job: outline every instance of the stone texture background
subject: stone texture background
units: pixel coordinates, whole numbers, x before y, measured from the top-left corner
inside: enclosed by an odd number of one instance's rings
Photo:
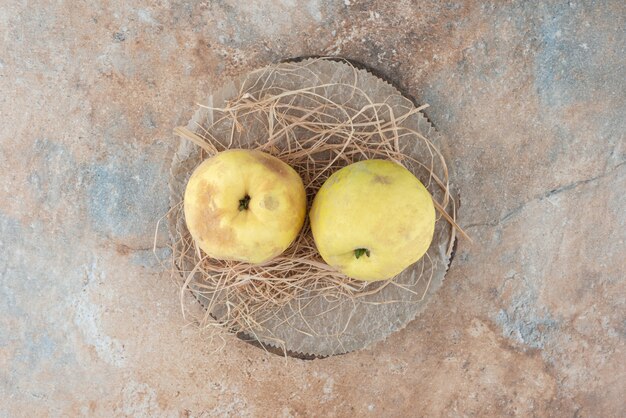
[[[626,7],[622,1],[574,2],[461,2],[360,0],[189,1],[7,1],[0,6],[0,416],[356,416],[539,416],[624,417],[626,384],[626,245],[626,84]],[[151,250],[155,223],[168,209],[166,184],[170,157],[177,140],[171,135],[172,127],[186,122],[205,93],[229,77],[281,59],[305,55],[339,55],[358,60],[388,76],[420,101],[432,104],[425,113],[452,142],[451,153],[462,195],[461,222],[476,243],[461,242],[446,281],[426,312],[402,331],[364,351],[322,360],[283,359],[236,340],[209,343],[180,317],[176,287],[156,261]],[[167,256],[166,233],[158,236],[159,254]]]

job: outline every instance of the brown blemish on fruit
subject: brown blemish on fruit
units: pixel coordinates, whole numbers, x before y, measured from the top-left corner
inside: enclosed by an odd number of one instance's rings
[[[210,241],[216,246],[227,248],[232,247],[235,243],[235,233],[231,227],[221,225],[221,221],[224,217],[224,212],[216,208],[213,204],[213,198],[216,194],[216,188],[210,182],[204,182],[199,185],[201,196],[206,196],[206,200],[202,202],[191,221],[196,228],[199,241],[204,242]],[[210,237],[210,240],[206,240],[205,237]]]
[[[194,221],[194,222],[197,227],[202,242],[210,242],[219,247],[228,248],[235,244],[235,233],[231,227],[221,225],[221,221],[224,216],[222,211],[213,209],[206,206],[203,210],[199,211]],[[209,241],[205,237],[212,237]]]
[[[254,153],[254,158],[260,163],[266,167],[271,171],[282,177],[286,177],[290,174],[286,168],[284,163],[272,156],[259,152]]]
[[[375,175],[373,179],[372,180],[373,183],[386,184],[391,184],[392,182],[391,178],[387,176],[379,175]]]
[[[278,208],[279,206],[279,201],[272,196],[270,195],[266,195],[263,200],[263,206],[268,210],[272,211]]]

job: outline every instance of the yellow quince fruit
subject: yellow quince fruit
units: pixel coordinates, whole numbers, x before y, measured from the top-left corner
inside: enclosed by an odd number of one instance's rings
[[[383,280],[393,277],[421,258],[430,246],[433,237],[435,224],[435,210],[431,195],[420,181],[409,171],[401,165],[385,160],[366,160],[352,164],[337,171],[328,178],[316,195],[310,213],[311,228],[317,249],[327,263],[352,278],[369,281]]]
[[[281,254],[294,240],[302,227],[306,214],[306,196],[302,180],[293,168],[277,158],[259,151],[238,149],[222,152],[202,162],[194,171],[186,187],[184,198],[184,210],[187,227],[199,247],[209,256],[217,259],[242,261],[257,264],[265,262]]]

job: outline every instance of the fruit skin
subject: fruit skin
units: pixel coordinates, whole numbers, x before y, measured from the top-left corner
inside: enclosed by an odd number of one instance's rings
[[[318,251],[327,263],[352,278],[369,281],[383,280],[393,277],[421,258],[430,246],[434,234],[435,211],[431,195],[420,181],[404,167],[391,161],[381,160],[366,160],[349,165],[332,174],[319,190],[314,200],[310,213],[311,228]]]
[[[199,247],[209,256],[217,259],[241,261],[257,264],[270,260],[283,252],[295,239],[303,224],[306,214],[306,195],[301,178],[289,165],[270,155],[259,151],[235,149],[223,152],[202,162],[194,171],[186,187],[184,198],[184,212],[188,229]],[[242,201],[246,195],[250,197],[247,208],[239,209],[246,204]]]

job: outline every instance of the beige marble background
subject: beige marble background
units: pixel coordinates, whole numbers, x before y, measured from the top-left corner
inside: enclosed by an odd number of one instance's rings
[[[190,1],[8,1],[0,5],[0,417],[71,416],[250,416],[427,417],[504,416],[624,417],[626,384],[626,197],[626,58],[626,8],[623,2],[461,2],[356,0]],[[280,358],[230,337],[221,352],[181,319],[175,286],[155,260],[151,249],[155,221],[168,210],[167,175],[175,141],[171,128],[186,122],[204,95],[227,78],[282,59],[305,55],[338,55],[360,61],[394,80],[401,88],[431,106],[425,113],[452,142],[451,154],[462,196],[460,221],[476,243],[461,242],[445,282],[425,313],[402,331],[363,351],[316,361]],[[165,231],[158,238],[159,254],[167,256]]]

